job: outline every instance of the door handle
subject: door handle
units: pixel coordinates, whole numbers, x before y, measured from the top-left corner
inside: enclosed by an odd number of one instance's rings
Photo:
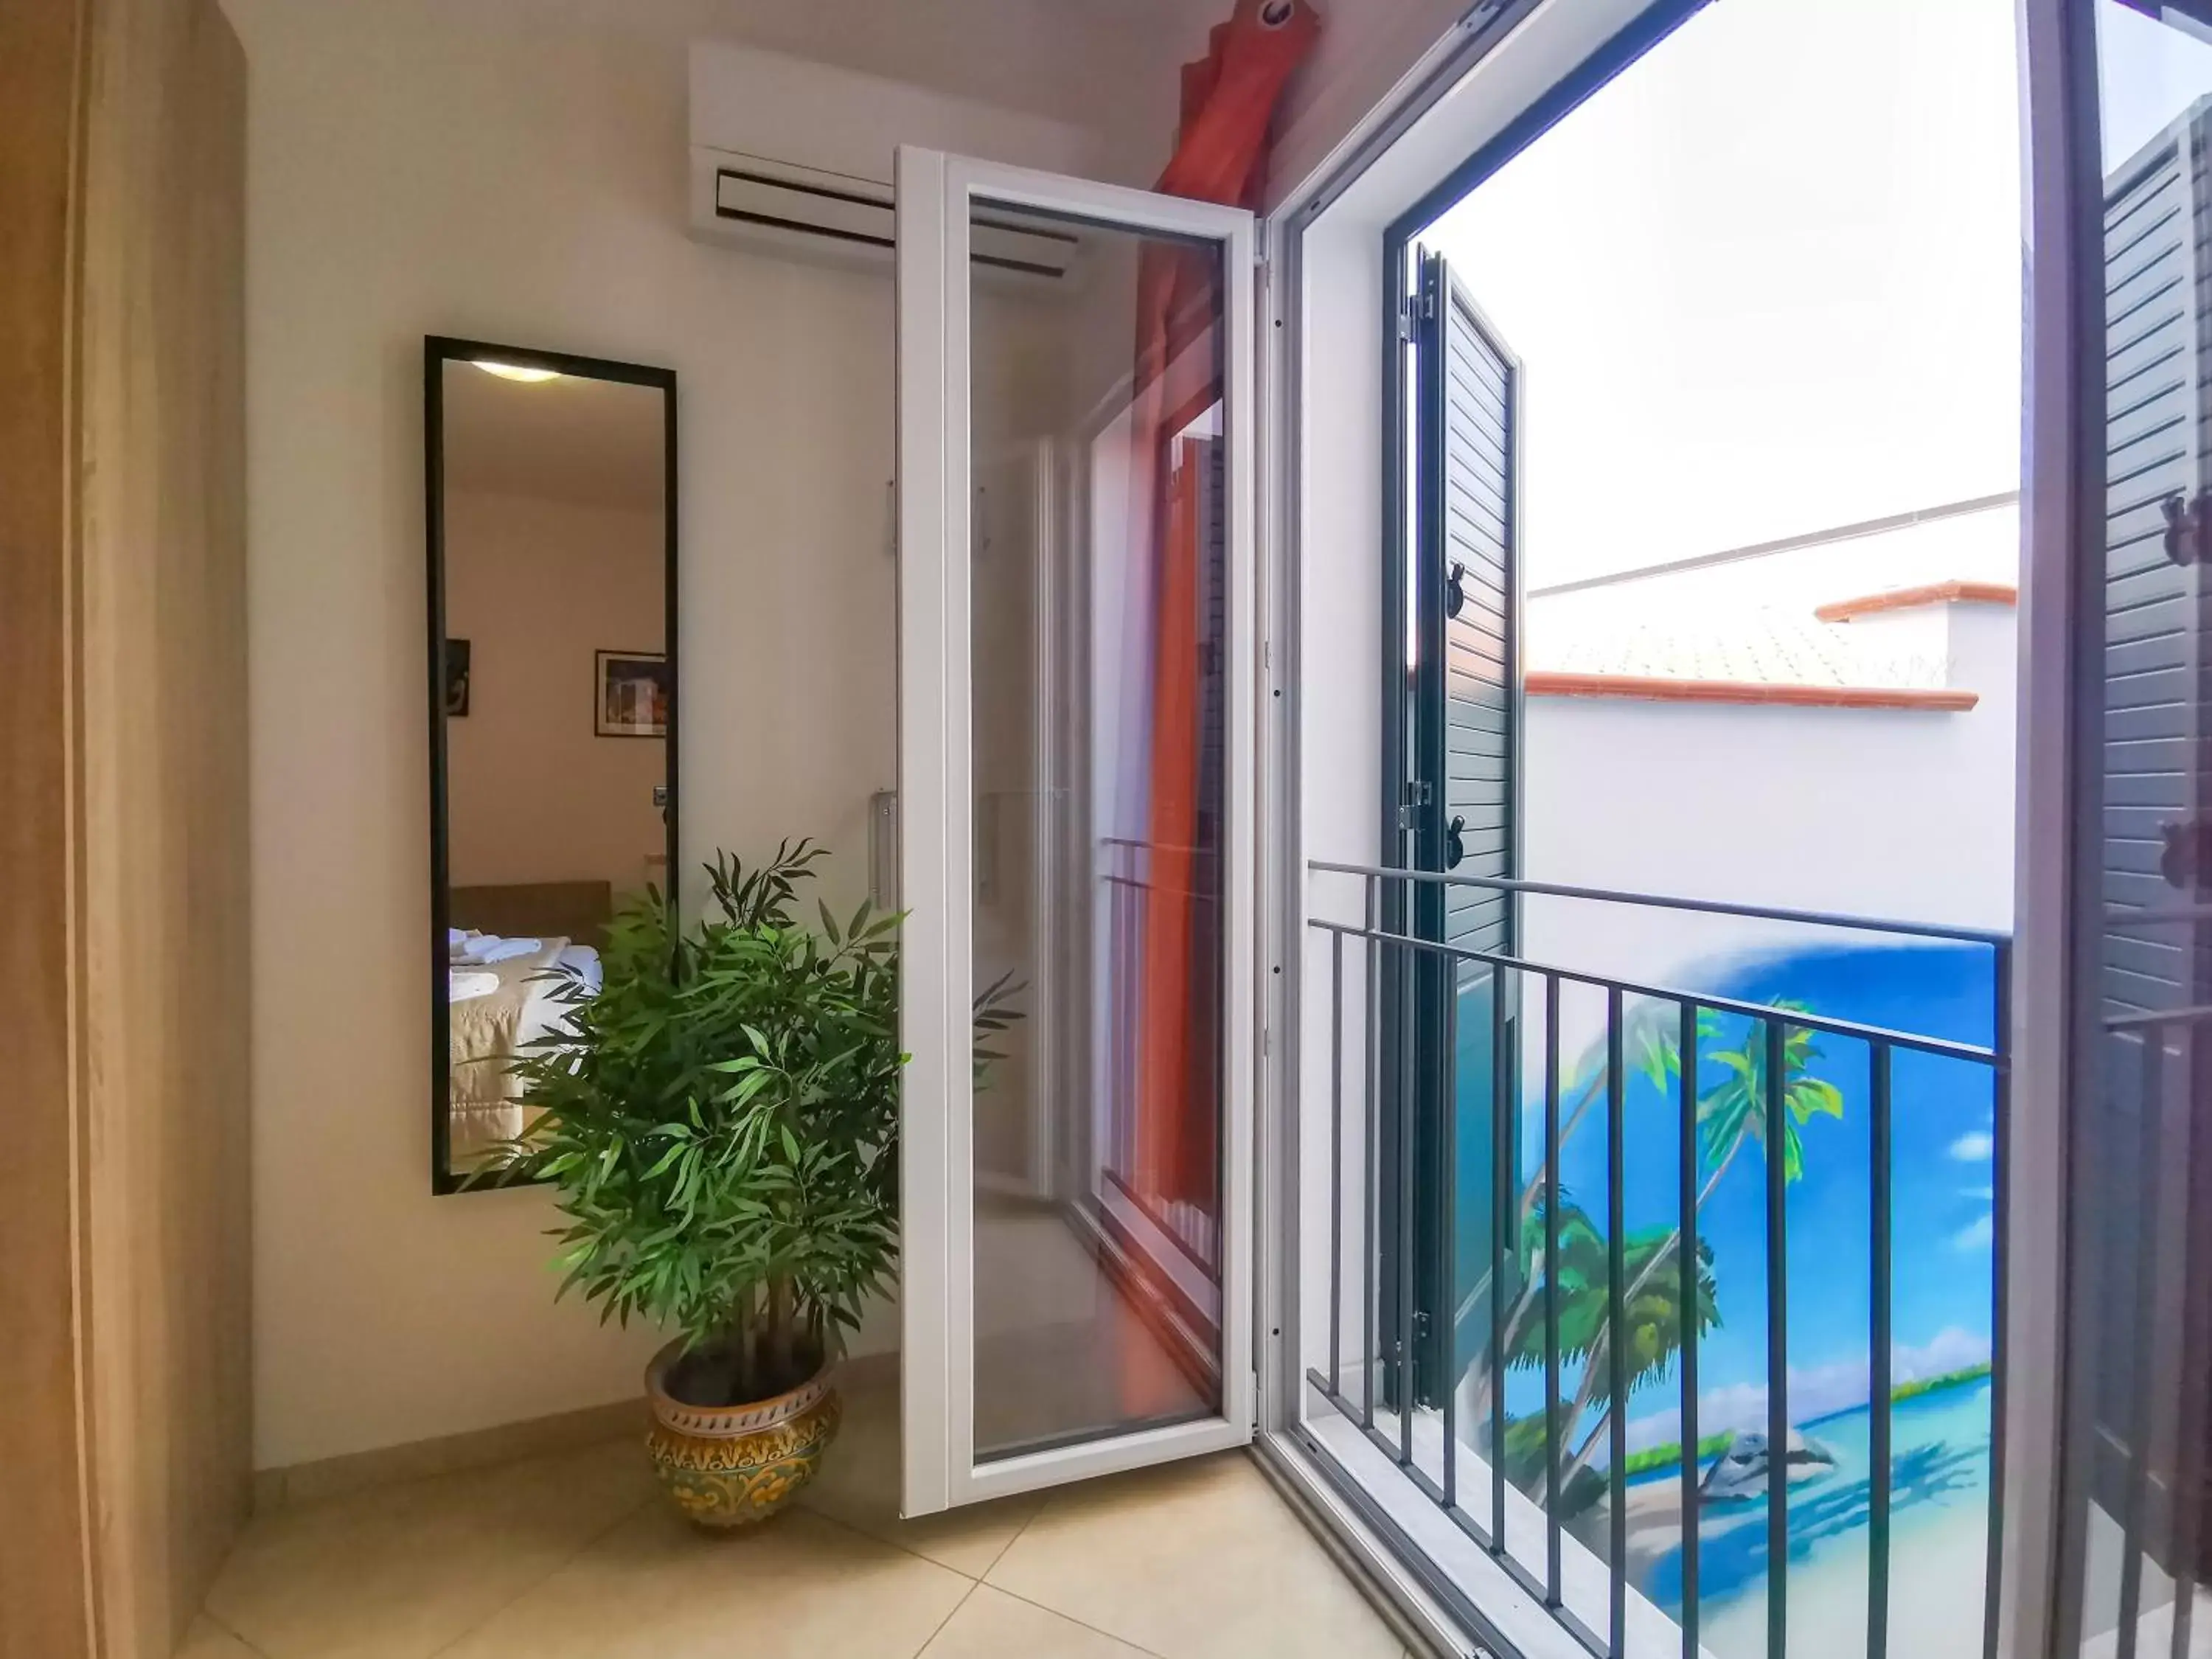
[[[1448,870],[1457,867],[1463,860],[1466,854],[1463,833],[1466,826],[1464,816],[1455,816],[1446,831],[1446,849],[1445,866]]]

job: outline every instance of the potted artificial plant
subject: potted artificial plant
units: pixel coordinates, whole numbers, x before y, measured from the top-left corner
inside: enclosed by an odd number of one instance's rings
[[[657,894],[624,908],[609,929],[601,991],[569,993],[567,1023],[516,1063],[538,1119],[515,1155],[521,1168],[557,1187],[563,1284],[600,1303],[603,1317],[648,1319],[676,1333],[646,1373],[654,1422],[647,1443],[664,1483],[690,1517],[708,1526],[738,1527],[775,1513],[812,1477],[840,1420],[831,1369],[864,1298],[889,1281],[898,1247],[896,916],[862,908],[842,927],[822,905],[819,932],[793,918],[797,890],[823,853],[803,841],[750,871],[724,854],[711,866],[713,911],[687,934]],[[1003,1025],[996,987],[978,1003],[979,1030]]]

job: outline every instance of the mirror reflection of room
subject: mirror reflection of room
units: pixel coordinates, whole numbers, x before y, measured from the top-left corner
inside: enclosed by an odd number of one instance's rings
[[[520,355],[468,351],[432,358],[441,408],[433,576],[442,605],[443,677],[435,720],[443,735],[442,822],[434,827],[442,857],[447,1075],[438,1081],[435,1183],[443,1189],[511,1156],[535,1117],[513,1063],[600,989],[606,928],[619,908],[649,890],[669,890],[673,676],[666,643],[672,561],[666,499],[669,385],[601,378],[571,362],[557,372]]]

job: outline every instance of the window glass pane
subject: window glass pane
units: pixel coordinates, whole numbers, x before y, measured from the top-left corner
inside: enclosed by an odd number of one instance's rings
[[[979,203],[970,222],[975,281],[971,314],[972,610],[975,982],[985,998],[974,1122],[975,1419],[976,1455],[985,1461],[1218,1413],[1221,1365],[1223,872],[1226,667],[1222,258],[1218,244],[1172,241]]]

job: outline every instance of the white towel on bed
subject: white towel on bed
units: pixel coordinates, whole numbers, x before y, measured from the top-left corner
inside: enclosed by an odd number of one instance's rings
[[[489,994],[497,990],[501,981],[498,975],[489,971],[449,969],[449,1002],[456,1003]]]
[[[466,940],[455,956],[455,960],[474,966],[487,966],[538,952],[544,947],[540,939],[510,939],[491,934],[478,934]]]

